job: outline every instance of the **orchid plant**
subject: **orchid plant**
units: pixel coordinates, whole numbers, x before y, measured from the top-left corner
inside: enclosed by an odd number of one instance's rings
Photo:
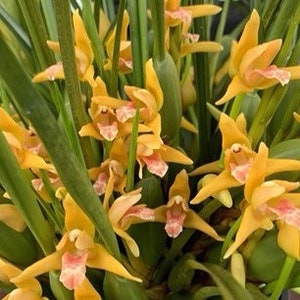
[[[299,37],[300,3],[290,0],[205,0],[51,0],[2,1],[0,5],[0,236],[0,292],[2,299],[57,299],[61,300],[106,299],[234,299],[277,300],[286,288],[298,292],[300,287],[300,182],[300,41]]]

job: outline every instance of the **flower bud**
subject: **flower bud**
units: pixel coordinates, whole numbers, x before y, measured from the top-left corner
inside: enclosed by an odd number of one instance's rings
[[[212,195],[212,197],[221,202],[224,206],[229,208],[232,207],[233,202],[232,199],[230,192],[226,189],[227,190],[223,190]],[[200,188],[212,181],[218,176],[214,174],[208,174],[203,177],[203,178],[199,180],[197,188],[198,188],[198,190],[202,189]]]

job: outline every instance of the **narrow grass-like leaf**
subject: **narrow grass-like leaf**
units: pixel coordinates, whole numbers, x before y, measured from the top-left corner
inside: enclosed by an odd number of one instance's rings
[[[189,260],[190,264],[192,268],[203,271],[209,274],[212,278],[218,287],[224,299],[233,299],[254,300],[250,293],[245,289],[234,279],[230,273],[221,267],[217,265],[208,263],[203,264],[198,262],[194,260]]]

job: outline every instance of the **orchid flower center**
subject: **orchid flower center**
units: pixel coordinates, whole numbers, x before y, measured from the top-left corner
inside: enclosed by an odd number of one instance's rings
[[[165,229],[169,237],[175,238],[179,236],[183,229],[183,224],[186,217],[186,212],[183,207],[184,203],[184,199],[180,196],[178,195],[173,197],[173,203],[168,209],[166,215],[166,222]]]
[[[268,207],[268,210],[274,213],[278,216],[277,218],[288,224],[296,227],[296,228],[300,229],[300,209],[295,206],[292,202],[286,199],[281,199],[277,206],[273,207]]]
[[[108,180],[108,179],[107,175],[103,172],[100,172],[96,180],[93,185],[95,192],[100,196],[104,194],[105,192]]]
[[[148,156],[143,156],[142,159],[147,166],[147,170],[148,169],[150,173],[154,174],[162,178],[166,173],[168,169],[168,165],[163,161],[160,155],[160,154],[153,152],[153,154]]]
[[[62,259],[62,266],[61,273],[59,279],[67,289],[72,290],[80,286],[85,278],[86,268],[86,263],[88,256],[88,255],[87,251],[77,251],[76,255],[71,253],[67,251],[63,254]]]
[[[230,151],[231,149],[232,162],[230,162],[231,175],[239,182],[243,185],[245,183],[248,177],[253,163],[253,159],[252,157],[248,157],[243,149],[242,145],[236,143],[232,145]]]

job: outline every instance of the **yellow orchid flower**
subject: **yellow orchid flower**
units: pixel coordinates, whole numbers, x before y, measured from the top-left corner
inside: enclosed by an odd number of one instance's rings
[[[27,300],[47,300],[48,298],[42,296],[42,290],[41,286],[38,281],[33,276],[32,278],[28,277],[27,279],[15,283],[16,288],[14,289],[2,299],[5,300],[19,300],[23,299]],[[11,285],[10,279],[15,277],[21,274],[22,270],[18,268],[10,263],[0,259],[0,280],[3,284],[12,286]]]
[[[105,270],[135,281],[140,282],[140,279],[129,274],[122,264],[115,259],[102,245],[94,242],[95,229],[92,223],[71,197],[67,192],[63,200],[63,204],[65,211],[65,226],[66,232],[61,239],[57,246],[55,252],[43,258],[27,268],[19,275],[11,280],[16,284],[20,282],[52,270],[61,270],[59,279],[67,289],[74,290],[76,300],[76,295],[89,293],[93,295],[98,295],[98,297],[89,299],[99,299],[99,295],[88,281],[85,275],[86,271],[86,266],[99,269]]]
[[[0,127],[7,141],[10,146],[12,151],[15,155],[21,167],[24,168],[53,169],[53,165],[46,162],[45,159],[47,155],[41,142],[37,136],[35,135],[33,131],[26,129],[13,120],[13,118],[0,106]]]
[[[238,117],[237,121],[235,121],[222,112],[220,119],[219,125],[223,140],[222,141],[222,148],[224,152],[224,168],[216,178],[209,183],[202,187],[195,197],[190,203],[195,204],[199,203],[217,192],[228,189],[232,187],[236,187],[244,185],[247,181],[255,160],[259,160],[260,156],[256,152],[251,149],[251,144],[246,135],[246,122],[242,114]],[[268,158],[267,163],[266,176],[276,173],[287,171],[298,170],[300,169],[300,161],[288,159],[278,159]],[[213,171],[220,172],[220,168],[218,166],[218,162],[215,162],[199,167],[189,174],[191,176]],[[262,168],[258,167],[254,170],[258,173],[261,172]]]
[[[160,118],[159,111],[163,104],[163,94],[154,68],[152,59],[150,59],[146,62],[145,71],[146,78],[145,82],[146,88],[141,88],[133,86],[125,86],[124,88],[125,92],[129,99],[129,101],[115,98],[108,96],[107,92],[99,93],[94,93],[92,99],[92,103],[102,106],[108,107],[111,109],[115,110],[116,118],[118,122],[124,125],[128,121],[132,120],[135,115],[138,102],[140,106],[139,113],[140,122],[147,126],[159,136],[160,132]]]
[[[79,132],[79,136],[90,136],[96,138],[94,139],[112,141],[117,137],[119,130],[119,126],[120,122],[117,119],[116,113],[112,108],[108,106],[103,104],[99,104],[93,101],[92,100],[89,110],[89,114],[92,120],[93,121],[83,126]],[[95,85],[93,88],[93,94],[96,98],[101,95],[104,96],[109,96],[104,81],[98,76],[95,81]]]
[[[146,165],[149,172],[160,177],[164,177],[168,169],[167,162],[171,162],[178,163],[186,165],[190,165],[194,162],[184,154],[178,150],[167,145],[163,144],[160,138],[153,134],[140,134],[137,139],[137,145],[136,158],[138,163],[140,167],[139,172],[139,177],[142,178],[142,168]]]
[[[108,217],[113,227],[114,232],[123,239],[130,250],[135,257],[139,257],[139,249],[136,243],[129,235],[126,231],[132,224],[154,221],[154,211],[143,204],[135,205],[141,198],[141,188],[122,195],[114,201],[108,211]]]
[[[51,202],[51,198],[49,194],[41,177],[40,171],[38,170],[33,170],[33,172],[37,177],[31,180],[31,184],[34,189],[44,201],[49,203]],[[63,184],[61,180],[56,171],[57,170],[46,170],[47,176],[52,188],[55,194],[58,188],[63,187]]]
[[[123,73],[130,73],[132,70],[132,62],[131,43],[127,35],[129,23],[129,16],[127,10],[125,10],[123,16],[121,32],[120,39],[119,60],[118,63],[118,70]],[[111,70],[112,66],[113,54],[115,43],[115,39],[116,29],[114,29],[113,33],[109,36],[105,45],[107,57],[106,64],[105,62],[104,69],[107,70]]]
[[[154,209],[155,221],[165,223],[165,230],[169,237],[175,238],[179,236],[183,229],[183,227],[192,228],[203,232],[217,240],[221,241],[222,239],[212,227],[201,218],[198,214],[188,207],[188,203],[190,196],[190,190],[188,182],[188,175],[184,169],[179,173],[178,173],[169,191],[169,199],[167,204]]]
[[[79,14],[78,10],[73,11],[73,21],[75,44],[75,54],[77,65],[77,70],[80,81],[87,81],[91,87],[95,87],[94,74],[94,68],[92,64],[94,59],[93,51],[91,46],[91,42],[85,29],[84,24]],[[65,79],[62,62],[59,62],[49,67],[42,72],[38,74],[33,78],[33,82],[53,81],[56,79]],[[47,41],[47,45],[56,52],[60,52],[60,47],[59,42]]]
[[[253,170],[250,174],[249,179],[245,186],[245,200],[241,203],[242,215],[242,219],[234,242],[225,253],[224,258],[228,258],[244,241],[255,231],[260,228],[270,230],[273,226],[273,221],[278,221],[279,226],[278,241],[278,245],[288,254],[300,260],[299,228],[300,204],[300,193],[288,193],[299,187],[299,182],[290,182],[278,180],[268,181],[264,182],[265,174],[268,167],[268,149],[261,143],[259,154],[262,158],[255,163],[263,170],[258,173]]]
[[[119,159],[114,159],[110,158],[101,163],[100,167],[91,168],[89,171],[89,176],[93,182],[93,186],[96,192],[100,196],[105,194],[103,202],[103,206],[106,211],[109,205],[108,201],[113,192],[116,191],[120,193],[124,193],[124,191],[126,184],[126,176],[125,172],[127,167],[121,163]],[[114,147],[116,146],[116,143],[113,143]],[[123,152],[122,155],[127,154]],[[110,155],[111,158],[111,152]]]
[[[222,45],[216,42],[210,41],[202,41],[198,42],[199,36],[198,34],[192,34],[188,32],[191,25],[192,19],[198,17],[215,15],[221,11],[221,7],[215,5],[207,4],[194,5],[186,6],[181,6],[180,0],[165,0],[165,15],[166,37],[166,41],[167,49],[174,49],[170,44],[170,27],[173,27],[181,25],[181,40],[177,50],[182,57],[192,53],[201,52],[218,52],[224,49],[223,48]]]
[[[248,21],[240,38],[239,42],[233,42],[229,60],[229,73],[232,79],[224,96],[216,102],[217,106],[223,104],[239,94],[246,93],[258,89],[265,89],[280,83],[285,86],[290,80],[296,79],[300,79],[300,66],[295,66],[278,68],[277,66],[271,64],[281,48],[282,40],[280,39],[273,40],[262,44],[258,44],[258,35],[260,20],[260,18],[256,10],[254,9]]]

